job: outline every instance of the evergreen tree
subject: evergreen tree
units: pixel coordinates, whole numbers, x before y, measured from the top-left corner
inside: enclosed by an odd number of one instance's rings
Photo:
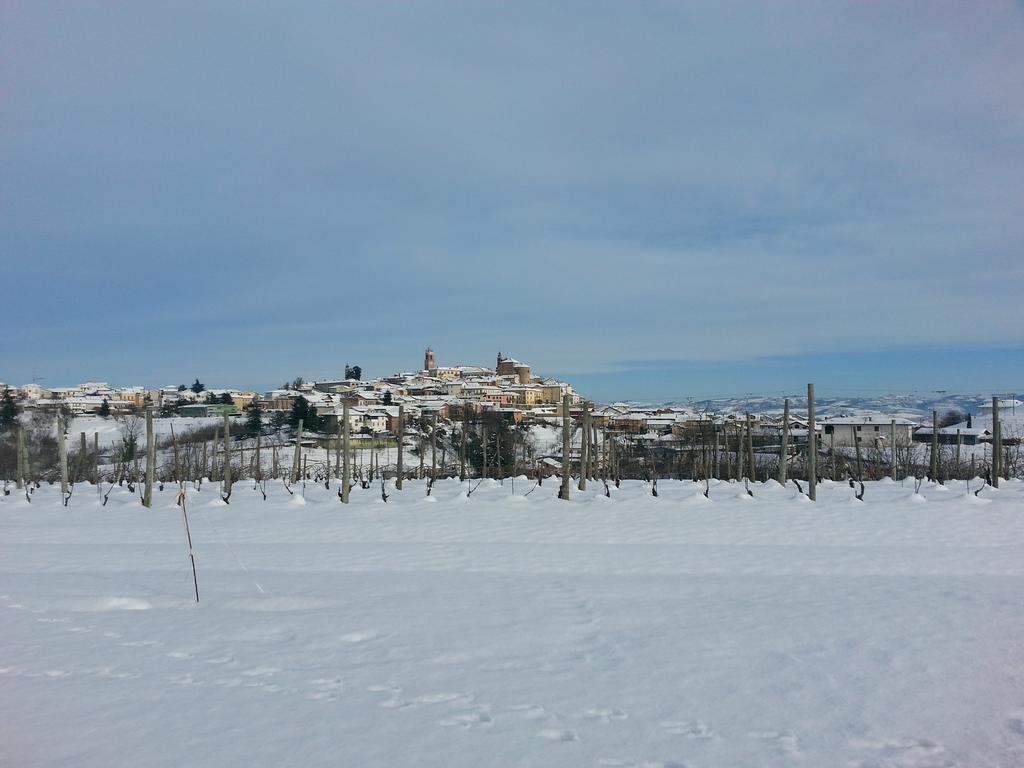
[[[186,391],[187,389],[186,385],[182,384],[179,384],[177,388],[178,393],[179,392]]]
[[[393,399],[392,394],[390,390],[384,392],[382,400],[382,404],[386,406],[392,405]]]
[[[499,442],[501,451],[501,464],[505,469],[507,475],[513,463],[514,439],[514,434],[508,419],[504,418],[502,414],[491,411],[484,411],[481,415],[481,423],[474,426],[467,434],[467,460],[471,466],[479,468],[482,462],[483,454],[483,443],[481,439],[481,425],[486,426],[488,471],[493,477],[497,475],[498,456],[497,458]]]
[[[227,405],[233,405],[233,399],[229,392],[225,392],[220,395],[219,403]]]
[[[289,421],[289,415],[283,411],[279,410],[275,410],[270,417],[269,423],[274,432],[280,432]]]
[[[191,388],[194,393],[198,394],[206,390],[205,385],[202,384],[197,377]]]
[[[361,380],[361,368],[359,365],[351,366],[346,365],[345,370],[345,378],[353,380]]]
[[[11,389],[7,388],[0,399],[0,432],[4,432],[13,427],[17,420],[17,406],[12,393]]]
[[[262,419],[262,410],[258,401],[254,398],[245,409],[246,414],[245,431],[247,436],[251,438],[261,434],[263,426]]]
[[[101,403],[100,407],[98,408],[97,413],[100,417],[104,418],[108,418],[111,414],[111,409],[108,401],[105,397]]]
[[[301,394],[293,403],[289,421],[292,427],[296,429],[300,418],[303,422],[303,429],[310,431],[320,431],[321,420],[316,412],[315,407],[310,406],[308,402]]]

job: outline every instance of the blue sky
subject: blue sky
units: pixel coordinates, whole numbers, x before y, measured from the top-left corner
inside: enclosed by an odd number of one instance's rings
[[[669,398],[784,389],[810,380],[836,388],[1012,390],[1021,379],[1024,342],[1024,12],[1020,3],[617,2],[415,3],[4,3],[0,8],[0,234],[6,338],[0,357],[0,382],[66,384],[89,379],[153,386],[201,378],[212,385],[271,387],[289,378],[337,376],[348,361],[374,375],[417,366],[428,343],[443,362],[491,362],[498,349],[571,379],[592,396]]]

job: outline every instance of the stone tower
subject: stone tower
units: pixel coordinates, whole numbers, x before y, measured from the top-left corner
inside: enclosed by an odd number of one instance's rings
[[[425,351],[424,362],[424,370],[436,369],[436,364],[435,355],[431,347],[428,346]]]

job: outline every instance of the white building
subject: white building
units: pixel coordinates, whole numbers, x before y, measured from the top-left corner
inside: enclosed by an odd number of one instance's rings
[[[900,418],[892,418],[878,414],[862,416],[839,416],[825,419],[820,422],[820,439],[824,448],[856,447],[859,443],[861,448],[889,448],[892,444],[894,429],[896,446],[906,446],[912,442],[915,425],[912,421]]]

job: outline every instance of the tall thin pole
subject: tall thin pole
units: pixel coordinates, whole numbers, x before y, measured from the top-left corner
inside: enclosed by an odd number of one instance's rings
[[[1002,471],[1002,452],[1001,427],[999,415],[999,397],[992,397],[992,438],[993,442],[992,455],[992,485],[995,489],[999,487],[999,482]]]
[[[437,414],[436,412],[432,415],[431,426],[431,483],[436,482],[437,476],[437,445],[436,441],[437,421]]]
[[[57,421],[59,461],[60,465],[61,491],[66,501],[69,491],[67,456],[65,429],[65,420],[62,414],[58,413]]]
[[[351,477],[349,435],[350,431],[349,414],[349,405],[347,401],[343,403],[342,423],[342,470],[341,501],[344,503],[349,503],[350,488]]]
[[[746,416],[746,446],[749,469],[749,476],[752,481],[757,481],[756,467],[753,446],[753,439],[752,435],[753,427],[753,417],[749,412]]]
[[[404,439],[404,404],[399,404],[397,439],[398,448],[397,463],[396,490],[402,490],[403,485],[404,463],[403,457]]]
[[[155,477],[155,437],[153,427],[152,414],[152,410],[147,408],[145,412],[146,438],[146,466],[145,483],[143,504],[147,507],[152,507],[152,498],[153,484]]]
[[[810,382],[807,386],[808,418],[808,456],[807,463],[808,473],[809,497],[812,501],[816,500],[816,493],[817,477],[816,473],[817,445],[815,418],[815,405],[814,384]]]
[[[713,450],[714,454],[713,463],[713,477],[717,480],[720,476],[721,467],[720,462],[720,437],[717,422],[716,424],[712,418],[713,440]]]
[[[25,458],[25,451],[24,428],[20,423],[17,427],[17,463],[16,486],[19,489],[23,489],[25,485],[27,472]]]
[[[790,401],[787,397],[784,402],[784,409],[780,451],[778,481],[780,484],[785,485],[787,481],[788,444],[789,438],[790,405]]]
[[[223,446],[224,460],[224,477],[223,481],[224,487],[224,494],[229,497],[231,493],[232,485],[231,447],[230,446],[230,417],[225,412],[224,417],[224,442]]]
[[[468,403],[463,400],[463,414],[460,453],[460,481],[466,481],[466,457],[467,443],[468,421]]]
[[[890,428],[891,436],[891,450],[890,463],[891,477],[895,482],[897,470],[897,439],[896,420],[891,418]]]
[[[293,456],[292,477],[292,482],[298,482],[302,468],[301,457],[301,444],[304,420],[299,418],[295,435],[295,443]]]
[[[938,479],[938,415],[937,410],[933,410],[933,416],[930,463],[930,480],[934,482]]]
[[[587,475],[589,467],[590,431],[590,427],[588,403],[584,401],[583,405],[581,429],[580,475],[578,486],[579,491],[585,491],[587,484]]]
[[[571,462],[570,447],[570,437],[569,408],[570,398],[568,394],[563,394],[562,403],[562,472],[561,485],[558,497],[564,500],[569,500],[569,480]]]

